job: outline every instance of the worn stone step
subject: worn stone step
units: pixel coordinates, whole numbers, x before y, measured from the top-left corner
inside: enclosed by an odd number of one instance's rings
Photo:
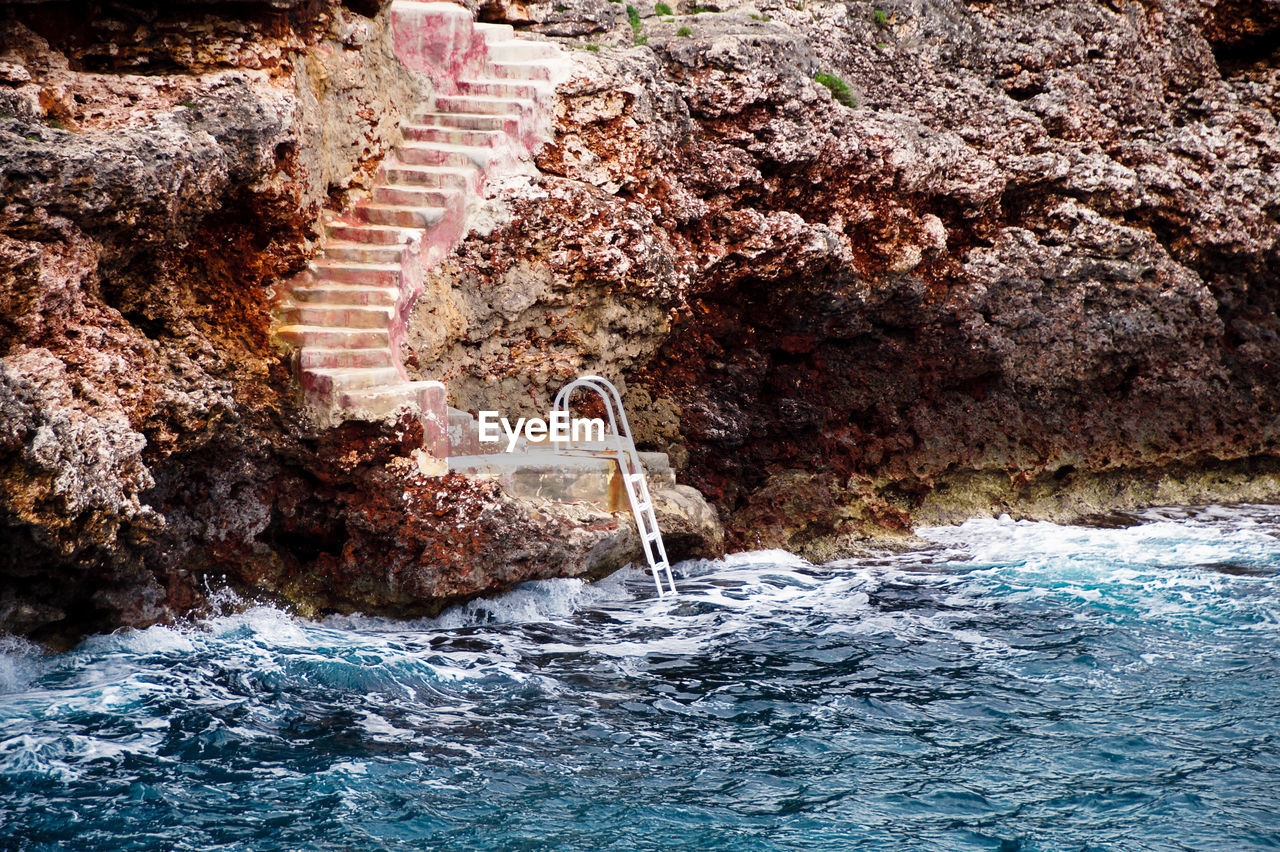
[[[491,147],[508,143],[512,137],[500,130],[470,130],[453,127],[417,125],[402,125],[401,129],[406,139],[422,143],[432,143],[458,146]]]
[[[406,142],[396,148],[396,156],[400,162],[412,165],[433,165],[465,167],[471,165],[480,168],[486,167],[492,156],[494,149],[487,147],[467,146],[442,143],[418,143]]]
[[[300,324],[288,324],[277,329],[276,336],[281,340],[292,345],[306,348],[311,347],[323,349],[353,349],[386,348],[390,346],[390,336],[387,328],[358,328]]]
[[[511,135],[518,135],[520,128],[520,120],[518,116],[499,115],[478,113],[424,111],[414,114],[414,123],[423,126],[431,126],[470,130],[498,131]]]
[[[448,426],[449,456],[478,455],[481,451],[478,439],[477,426],[475,417],[468,412],[450,407],[448,411]]]
[[[377,287],[395,287],[399,284],[402,270],[400,264],[378,263],[369,263],[326,258],[311,263],[311,268],[318,281],[365,285]]]
[[[464,95],[440,95],[435,98],[434,106],[437,112],[476,113],[494,115],[522,115],[532,112],[535,108],[535,102],[529,99]]]
[[[318,303],[334,305],[363,305],[391,307],[396,305],[399,291],[396,287],[317,283],[295,288],[291,291],[291,296],[296,303]]]
[[[413,207],[389,205],[374,203],[365,203],[357,206],[352,212],[353,216],[365,222],[378,225],[427,229],[439,222],[444,216],[445,212],[444,208]]]
[[[564,503],[585,502],[592,503],[606,511],[617,511],[626,507],[627,499],[615,462],[609,459],[585,456],[571,456],[549,451],[449,456],[449,471],[495,480],[510,494],[521,497],[543,499]]]
[[[533,80],[550,81],[553,76],[553,65],[543,61],[506,61],[502,62],[490,62],[486,70],[496,78],[511,80]]]
[[[529,100],[536,100],[550,90],[550,83],[541,85],[526,81],[520,82],[496,79],[464,79],[458,81],[458,88],[461,93],[468,95]]]
[[[452,209],[460,207],[465,195],[459,191],[409,185],[389,184],[377,187],[374,191],[374,198],[378,203],[395,206],[424,207]]]
[[[355,222],[336,220],[326,226],[330,239],[353,243],[361,243],[373,246],[396,246],[401,247],[416,234],[416,230],[390,226],[373,225],[363,222]]]
[[[360,263],[400,264],[405,248],[404,244],[390,245],[376,245],[364,242],[331,240],[324,247],[324,259],[334,261],[348,261]]]
[[[398,369],[393,366],[380,366],[376,367],[358,367],[314,368],[306,370],[302,381],[308,390],[323,394],[332,394],[347,391],[356,391],[384,386],[397,382],[401,377]]]
[[[481,22],[473,23],[474,30],[482,36],[486,42],[496,42],[513,40],[516,38],[513,25]]]
[[[388,182],[394,184],[436,188],[460,191],[476,186],[479,171],[472,167],[428,166],[416,166],[394,162],[383,167],[383,172]]]
[[[373,305],[340,305],[307,302],[286,306],[282,312],[283,319],[292,325],[352,329],[386,329],[390,326],[394,313],[394,307]]]
[[[550,43],[533,41],[525,39],[513,39],[487,42],[488,58],[493,62],[507,62],[528,61],[553,57],[557,54],[557,48]]]
[[[300,350],[299,365],[303,370],[327,368],[395,367],[395,362],[390,348],[343,349],[304,348]]]
[[[416,404],[422,408],[425,415],[435,414],[439,419],[444,430],[447,417],[444,385],[435,381],[416,381],[395,383],[339,393],[338,404],[358,419],[361,415],[378,419],[403,406]],[[447,455],[447,449],[438,456]]]

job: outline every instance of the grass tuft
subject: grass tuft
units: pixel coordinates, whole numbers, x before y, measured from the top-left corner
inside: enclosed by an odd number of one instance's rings
[[[853,108],[857,107],[857,100],[850,88],[841,78],[835,75],[819,71],[814,77],[815,81],[824,86],[829,90],[836,101],[847,107]]]
[[[692,29],[686,26],[682,26],[676,31],[676,35],[682,37],[688,37],[692,35]]]

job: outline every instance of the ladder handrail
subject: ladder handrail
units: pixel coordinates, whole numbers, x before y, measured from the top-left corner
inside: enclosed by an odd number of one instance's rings
[[[677,593],[665,547],[657,522],[646,478],[619,393],[612,383],[600,376],[588,375],[578,378],[561,389],[553,402],[553,411],[564,410],[567,419],[573,393],[580,388],[594,392],[604,405],[615,442],[615,450],[619,469],[637,527],[644,552],[651,569],[659,597]],[[663,574],[669,589],[663,589]]]

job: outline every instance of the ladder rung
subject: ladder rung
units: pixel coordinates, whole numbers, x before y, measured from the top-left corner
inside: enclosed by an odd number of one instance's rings
[[[644,473],[634,473],[625,475],[630,482],[638,482],[644,479]]]
[[[635,510],[637,512],[646,512],[650,511],[652,507],[651,503],[647,502],[636,503]]]
[[[660,538],[660,532],[656,530],[646,534],[645,538],[650,541],[655,541]]]

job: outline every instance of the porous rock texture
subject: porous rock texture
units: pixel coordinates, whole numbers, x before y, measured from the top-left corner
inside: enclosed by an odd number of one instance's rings
[[[62,647],[86,632],[154,623],[199,611],[212,591],[229,586],[246,598],[288,602],[301,611],[430,615],[451,602],[537,578],[601,573],[638,558],[641,548],[628,518],[511,500],[483,483],[422,478],[413,455],[422,442],[421,425],[409,416],[394,424],[349,423],[324,431],[307,426],[292,369],[270,339],[272,289],[314,255],[321,212],[345,207],[399,138],[399,124],[432,90],[432,81],[405,69],[393,54],[386,13],[378,4],[197,2],[146,7],[59,3],[0,4],[0,629]],[[703,518],[683,540],[686,555],[712,555],[717,546],[714,518]]]
[[[425,372],[441,369],[466,405],[543,407],[543,388],[586,368],[624,380],[644,444],[667,451],[684,477],[718,503],[732,547],[781,546],[818,558],[855,552],[868,536],[973,514],[1000,513],[1060,519],[1159,502],[1280,498],[1280,4],[1272,0],[994,0],[917,0],[673,3],[671,16],[637,1],[634,27],[620,4],[562,2],[490,2],[480,13],[543,33],[569,19],[582,73],[562,89],[556,139],[537,158],[542,177],[494,193],[489,228],[465,243],[436,278],[436,302],[422,306],[416,345]]]

